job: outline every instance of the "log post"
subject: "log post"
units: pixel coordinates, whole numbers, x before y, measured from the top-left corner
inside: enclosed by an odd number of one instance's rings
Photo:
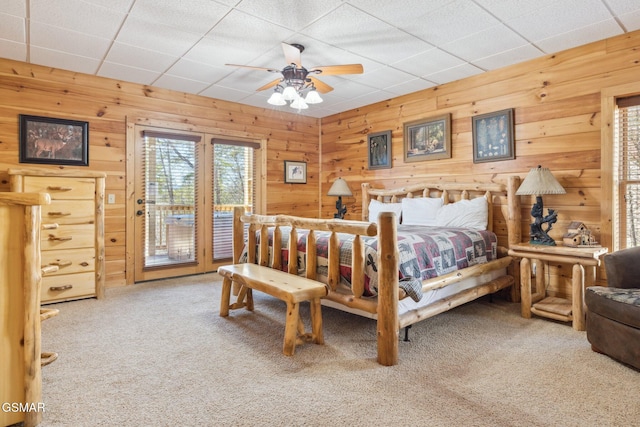
[[[391,366],[398,364],[398,338],[399,330],[398,307],[398,294],[399,290],[398,277],[398,263],[399,257],[397,243],[396,214],[389,212],[382,212],[378,218],[378,253],[377,257],[378,269],[378,280],[377,337],[378,353],[377,362],[385,366]]]

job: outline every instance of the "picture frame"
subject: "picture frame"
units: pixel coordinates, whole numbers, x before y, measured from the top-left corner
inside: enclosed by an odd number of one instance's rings
[[[514,159],[515,155],[513,109],[506,109],[499,111],[480,115],[472,117],[473,157],[473,163],[489,162]]]
[[[299,161],[292,161],[284,160],[284,169],[285,173],[284,178],[285,183],[302,184],[307,184],[307,163]]]
[[[371,170],[391,168],[391,145],[392,131],[390,130],[368,134],[367,138],[368,156],[368,169]]]
[[[88,166],[89,162],[89,153],[88,149],[89,133],[88,122],[48,117],[25,115],[19,115],[19,163]]]
[[[451,114],[445,114],[437,116],[405,123],[404,126],[404,162],[412,162],[451,158]]]

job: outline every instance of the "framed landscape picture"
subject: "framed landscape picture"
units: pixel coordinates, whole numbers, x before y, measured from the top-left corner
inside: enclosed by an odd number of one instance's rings
[[[405,162],[414,162],[418,161],[451,158],[451,133],[450,114],[446,114],[440,116],[409,122],[404,124],[404,158]]]
[[[513,109],[507,109],[501,111],[475,116],[472,119],[473,149],[473,162],[477,163],[513,159],[515,158],[514,145],[514,132]]]
[[[391,168],[391,130],[369,134],[367,139],[368,143],[368,170]]]
[[[88,166],[88,122],[54,118],[25,115],[19,115],[19,162],[24,163]]]
[[[307,166],[306,162],[290,161],[284,160],[285,172],[285,183],[295,183],[306,184],[307,180]]]

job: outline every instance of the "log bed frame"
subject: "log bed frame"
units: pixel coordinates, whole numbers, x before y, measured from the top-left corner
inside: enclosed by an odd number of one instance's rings
[[[322,301],[324,305],[377,318],[377,362],[388,367],[398,363],[399,331],[402,328],[488,294],[513,285],[517,269],[509,268],[511,272],[474,287],[399,315],[398,302],[405,296],[399,288],[398,272],[397,225],[395,213],[380,213],[377,223],[367,222],[369,201],[373,198],[383,202],[397,202],[404,197],[442,197],[446,203],[477,197],[486,197],[489,202],[489,214],[488,229],[506,231],[507,241],[501,243],[508,246],[521,241],[520,224],[521,213],[519,198],[515,194],[519,184],[519,176],[509,177],[508,185],[497,183],[423,183],[392,190],[370,188],[368,184],[362,184],[362,221],[331,219],[314,219],[283,215],[270,216],[245,214],[243,207],[234,209],[233,236],[233,263],[239,262],[245,242],[251,247],[257,247],[256,232],[261,236],[257,258],[254,251],[248,251],[248,262],[280,269],[284,263],[281,257],[281,227],[290,227],[289,246],[289,258],[297,259],[297,229],[310,230],[307,237],[306,278],[321,281],[317,276],[317,259],[315,255],[316,231],[331,232],[328,253],[328,271],[326,279],[328,294]],[[507,253],[508,247],[498,246],[498,258],[486,264],[477,265],[423,282],[423,292],[445,287],[463,280],[480,276],[489,271],[508,268],[513,260]],[[362,236],[378,236],[378,298],[364,297],[364,270],[366,263]],[[354,234],[352,265],[352,284],[350,289],[340,285],[339,257],[339,242],[337,233]],[[269,260],[268,227],[274,227],[272,258]],[[498,224],[493,211],[500,208],[506,223]],[[297,263],[289,263],[288,272],[297,275]],[[512,297],[517,298],[515,285],[512,289]]]

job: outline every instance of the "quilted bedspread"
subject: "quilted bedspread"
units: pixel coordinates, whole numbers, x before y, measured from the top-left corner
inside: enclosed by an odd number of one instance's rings
[[[488,262],[497,258],[497,238],[494,232],[455,228],[406,225],[399,225],[397,234],[399,254],[399,278],[412,277],[424,280],[442,275],[477,264]],[[365,296],[377,296],[377,237],[363,237],[366,263],[365,272]],[[340,268],[341,282],[347,285],[351,284],[351,268],[353,235],[338,233],[340,244]],[[316,232],[318,275],[327,276],[329,232]],[[307,230],[298,229],[298,257],[297,262],[298,274],[304,275],[306,263],[306,244]],[[281,227],[282,235],[282,271],[288,271],[288,246],[289,232],[288,227]],[[271,252],[273,235],[273,229],[269,229],[269,247]],[[259,233],[256,238],[259,242]]]

